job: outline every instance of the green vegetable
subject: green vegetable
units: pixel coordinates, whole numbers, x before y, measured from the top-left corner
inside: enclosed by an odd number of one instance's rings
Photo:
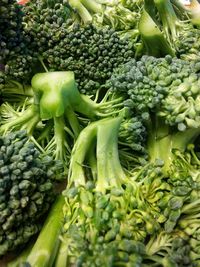
[[[64,198],[61,196],[59,196],[53,205],[46,219],[43,227],[31,251],[26,260],[26,262],[30,264],[32,266],[39,267],[41,266],[46,267],[50,267],[52,266],[60,243],[59,236],[61,232],[63,223],[63,214],[62,210],[64,203]]]
[[[151,17],[145,9],[144,9],[140,18],[138,28],[143,42],[144,48],[147,54],[153,56],[160,57],[164,56],[168,54],[174,56],[174,52],[171,48],[164,36],[164,35]]]
[[[25,131],[19,131],[14,133],[10,133],[0,138],[0,190],[1,194],[0,201],[0,208],[1,212],[0,217],[0,255],[5,255],[8,251],[12,251],[27,243],[33,235],[34,236],[41,229],[42,217],[48,210],[54,198],[52,178],[53,179],[56,173],[57,168],[50,157],[44,154],[40,153],[34,143],[29,141]]]
[[[79,119],[77,113],[80,114],[86,118],[86,124],[88,119],[93,120],[99,117],[104,117],[116,114],[122,109],[121,99],[119,98],[112,99],[107,101],[107,96],[99,103],[91,100],[88,96],[80,94],[76,85],[73,72],[68,71],[64,72],[59,72],[37,73],[32,79],[32,86],[34,98],[33,102],[28,101],[26,106],[24,106],[26,103],[22,103],[23,107],[17,106],[17,111],[10,104],[6,103],[1,106],[2,118],[2,125],[0,128],[0,132],[4,134],[8,132],[12,132],[21,129],[25,129],[30,137],[34,139],[38,146],[41,148],[62,164],[64,173],[65,175],[68,167],[68,158],[71,152],[71,147],[74,141],[77,137],[84,123],[83,119]]]

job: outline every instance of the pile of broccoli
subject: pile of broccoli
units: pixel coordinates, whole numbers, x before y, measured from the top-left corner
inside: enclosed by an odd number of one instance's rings
[[[197,267],[200,263],[199,237],[200,221],[199,195],[200,191],[200,149],[199,145],[200,127],[200,81],[199,4],[193,0],[191,8],[185,7],[175,0],[115,0],[111,1],[67,0],[34,0],[22,6],[12,0],[2,0],[0,11],[0,87],[1,95],[0,122],[0,256],[4,256],[9,252],[22,250],[22,254],[9,264],[10,267],[25,266],[39,267],[98,266],[113,267],[117,266],[160,267]],[[197,8],[195,13],[193,5]]]

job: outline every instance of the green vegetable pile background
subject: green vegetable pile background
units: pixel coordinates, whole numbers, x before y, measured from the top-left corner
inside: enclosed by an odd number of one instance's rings
[[[197,0],[192,0],[190,6],[185,6],[178,0],[32,0],[28,1],[0,0],[0,266],[19,267],[200,267],[200,5]]]

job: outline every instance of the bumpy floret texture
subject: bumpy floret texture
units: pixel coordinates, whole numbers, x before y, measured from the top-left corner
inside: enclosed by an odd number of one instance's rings
[[[179,35],[179,38],[177,38],[176,43],[177,56],[183,59],[188,60],[199,60],[200,56],[200,34],[200,30],[195,28],[192,28],[187,31],[185,31]]]
[[[168,56],[164,58],[157,58],[144,56],[138,61],[134,60],[134,59],[117,69],[110,79],[107,82],[107,86],[114,92],[123,96],[125,100],[124,104],[146,117],[148,110],[160,110],[159,115],[165,117],[167,123],[173,125],[184,120],[188,115],[188,124],[190,123],[190,119],[193,119],[192,116],[198,117],[198,105],[199,80],[198,75],[199,67],[199,63],[193,63]]]
[[[39,220],[43,214],[47,211],[54,197],[51,179],[54,172],[53,168],[54,165],[50,157],[41,156],[33,143],[27,141],[26,131],[19,131],[17,132],[8,134],[4,137],[0,137],[0,207],[0,255],[4,255],[8,251],[16,249],[20,245],[24,244],[35,234],[39,231],[41,222]]]
[[[14,55],[15,53],[23,50],[23,44],[22,25],[21,23],[23,14],[22,13],[21,8],[17,3],[17,1],[13,0],[1,0],[0,3],[0,64],[4,61],[6,57],[10,55]]]
[[[82,93],[90,94],[95,92],[99,87],[102,84],[111,76],[113,69],[124,63],[129,61],[134,52],[129,46],[128,41],[120,39],[116,32],[111,29],[98,29],[91,25],[82,28],[82,27],[76,25],[66,34],[64,39],[63,39],[52,49],[47,50],[43,55],[44,63],[45,61],[51,70],[65,70],[66,68],[69,70],[74,71],[76,80]]]
[[[170,187],[162,177],[159,167],[150,166],[141,171],[137,178],[138,182],[131,180],[118,188],[113,187],[109,192],[109,190],[104,194],[96,190],[90,181],[83,187],[72,187],[64,192],[66,204],[65,206],[66,218],[66,222],[64,228],[68,230],[66,234],[66,238],[71,240],[70,246],[76,251],[76,255],[83,255],[77,259],[83,262],[89,267],[90,259],[94,260],[96,254],[99,261],[102,258],[99,255],[100,247],[104,250],[112,247],[116,250],[113,259],[115,262],[129,262],[133,264],[136,257],[140,262],[140,253],[141,243],[149,236],[155,234],[161,227],[162,223],[167,220],[163,213],[164,207],[167,207],[167,202],[161,206],[161,202],[170,195]],[[134,244],[135,249],[138,249],[138,254],[133,250],[122,250],[124,242],[131,247]],[[76,214],[80,215],[76,218]],[[122,255],[126,255],[124,258]],[[97,264],[96,266],[101,266]]]
[[[50,1],[52,2],[46,1],[34,0],[28,2],[23,8],[24,15],[23,18],[23,22],[25,25],[24,30],[24,34],[27,38],[31,40],[31,44],[36,51],[40,52],[44,52],[47,48],[52,47],[59,42],[60,38],[63,38],[65,35],[69,26],[68,24],[69,12],[70,12],[68,8],[67,1],[63,0],[55,1]]]

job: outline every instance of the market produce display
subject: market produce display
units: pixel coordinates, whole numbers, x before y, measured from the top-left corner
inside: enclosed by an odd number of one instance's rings
[[[148,267],[200,267],[200,66],[200,4],[195,0],[186,6],[177,0],[34,0],[17,2],[13,0],[0,0],[0,257],[0,261],[6,258],[6,267],[99,267]]]

